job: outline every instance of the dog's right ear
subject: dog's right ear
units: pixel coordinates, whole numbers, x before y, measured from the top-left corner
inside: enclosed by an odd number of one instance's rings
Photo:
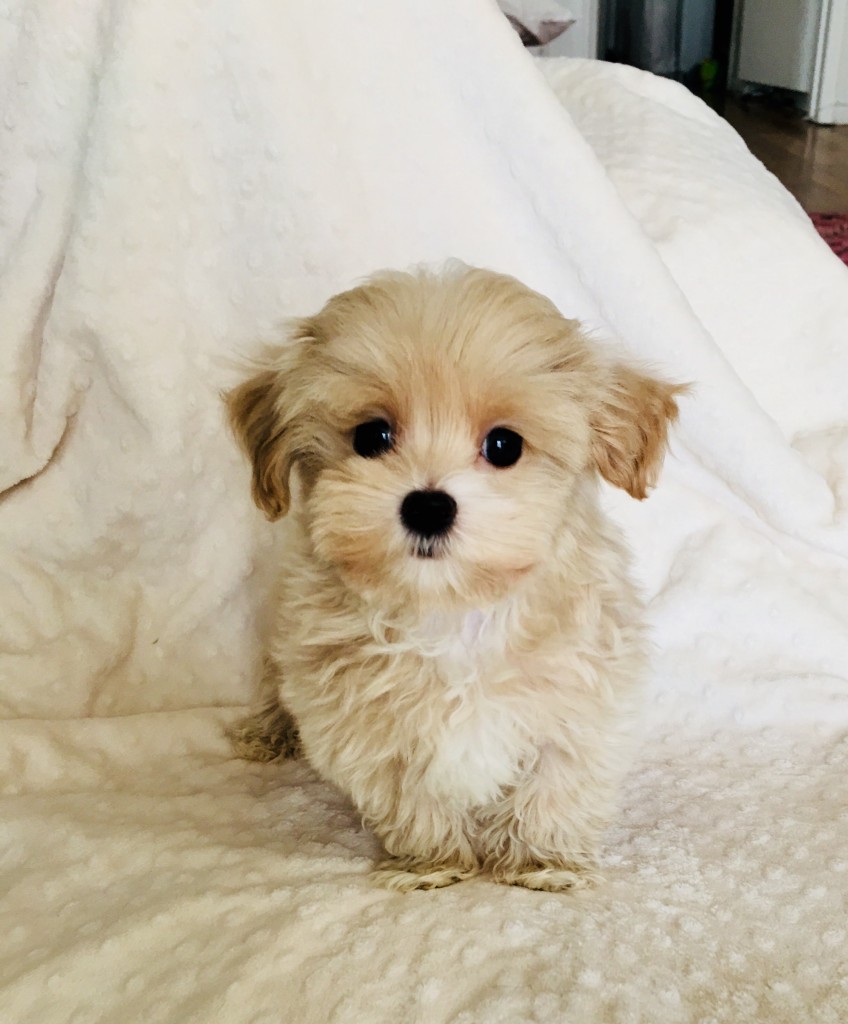
[[[232,428],[253,466],[252,492],[253,500],[271,522],[287,514],[291,499],[290,478],[295,462],[304,453],[296,426],[299,419],[296,381],[304,347],[313,337],[312,322],[304,319],[296,324],[289,344],[268,350],[257,373],[224,395]]]

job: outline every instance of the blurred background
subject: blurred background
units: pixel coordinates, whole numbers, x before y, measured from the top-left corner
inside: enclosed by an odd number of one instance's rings
[[[810,212],[848,213],[848,0],[560,0],[574,21],[570,28],[538,50],[544,54],[593,57],[629,64],[682,82],[732,123],[753,151]]]

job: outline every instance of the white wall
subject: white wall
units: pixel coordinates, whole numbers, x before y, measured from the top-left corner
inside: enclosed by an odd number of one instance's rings
[[[807,93],[811,91],[822,0],[742,0],[737,74],[741,80]]]
[[[565,6],[569,8],[578,21],[561,36],[541,50],[547,56],[596,57],[598,53],[597,46],[598,20],[598,0],[566,0]]]

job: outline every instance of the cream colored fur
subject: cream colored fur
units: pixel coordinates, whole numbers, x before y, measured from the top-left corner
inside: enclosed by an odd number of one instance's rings
[[[484,872],[498,881],[549,890],[569,889],[594,880],[599,842],[626,759],[628,726],[647,659],[640,604],[628,577],[626,552],[598,504],[598,473],[641,499],[660,467],[677,389],[607,360],[551,303],[513,279],[464,267],[443,275],[387,273],[332,299],[317,316],[297,322],[288,343],[265,353],[259,371],[227,397],[233,425],[253,463],[254,498],[272,520],[289,511],[293,472],[301,485],[289,519],[289,558],[280,566],[277,620],[269,650],[269,702],[234,737],[240,753],[259,758],[304,754],[320,775],[347,792],[390,855],[377,871],[380,882],[397,889],[438,887]],[[457,521],[430,558],[420,558],[398,512],[406,494],[423,487],[444,489],[458,502]],[[480,455],[486,433],[502,425],[524,437],[522,456],[514,466],[496,469]],[[380,416],[392,425],[395,447],[376,458],[362,458],[351,447],[355,425]]]

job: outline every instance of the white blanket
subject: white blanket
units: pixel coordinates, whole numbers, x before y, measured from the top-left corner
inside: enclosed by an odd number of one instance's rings
[[[580,61],[534,62],[491,0],[314,0],[301,4],[254,0],[9,0],[0,11],[0,928],[0,1020],[23,1024],[147,1021],[169,1024],[337,1024],[574,1022],[841,1024],[848,1018],[848,511],[848,272],[826,249],[799,208],[726,125],[679,87],[627,69]],[[677,380],[693,381],[663,481],[648,503],[608,498],[633,538],[659,648],[644,746],[605,848],[606,886],[584,897],[552,896],[478,882],[403,897],[372,888],[367,875],[376,847],[350,807],[303,766],[255,766],[232,760],[221,730],[250,698],[273,533],[249,502],[248,472],[225,429],[218,392],[236,379],[235,361],[288,315],[312,312],[329,294],[375,269],[456,257],[516,274],[613,344]]]

